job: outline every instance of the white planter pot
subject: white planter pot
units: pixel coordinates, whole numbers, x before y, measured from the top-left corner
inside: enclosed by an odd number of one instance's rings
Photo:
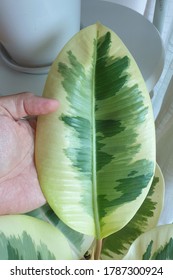
[[[50,65],[65,44],[74,34],[80,30],[80,0],[16,0],[18,1],[10,0],[0,0],[0,42],[14,61],[18,64],[22,66],[34,67],[41,66]]]

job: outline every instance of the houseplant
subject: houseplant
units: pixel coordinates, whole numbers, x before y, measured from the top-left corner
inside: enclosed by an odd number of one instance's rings
[[[48,204],[43,207],[25,215],[11,216],[1,218],[3,241],[5,237],[11,245],[9,253],[17,250],[19,258],[60,259],[84,258],[85,252],[95,250],[94,259],[114,258],[116,254],[123,259],[134,239],[130,237],[130,230],[134,228],[136,233],[135,239],[145,231],[156,226],[162,206],[164,189],[163,179],[159,167],[156,168],[155,151],[155,129],[150,98],[141,74],[133,58],[118,36],[105,26],[98,23],[81,30],[66,45],[53,63],[47,79],[43,95],[47,97],[57,98],[61,105],[57,112],[38,118],[36,138],[36,164],[40,184]],[[32,244],[34,255],[29,257],[21,252],[20,240],[27,245],[28,241]],[[66,248],[67,256],[58,255],[59,246]],[[116,244],[116,239],[120,239],[121,247],[117,249],[117,245],[112,246],[112,253],[109,244]],[[11,225],[13,219],[18,226],[17,234]],[[54,252],[50,243],[50,234],[55,241]],[[33,222],[36,226],[28,231],[28,224]],[[117,233],[125,230],[121,240]],[[41,237],[42,227],[48,229],[44,231],[44,238]],[[165,230],[172,232],[172,226]],[[5,257],[9,258],[8,249]],[[16,235],[20,236],[16,242]],[[144,224],[140,225],[141,219]]]

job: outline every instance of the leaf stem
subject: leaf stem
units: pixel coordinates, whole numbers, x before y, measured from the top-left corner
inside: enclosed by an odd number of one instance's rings
[[[102,247],[102,239],[96,241],[96,245],[94,257],[94,260],[99,260],[100,258]]]

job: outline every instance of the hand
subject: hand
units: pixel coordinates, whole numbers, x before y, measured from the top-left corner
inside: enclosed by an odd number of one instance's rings
[[[51,113],[56,110],[58,106],[58,101],[35,96],[31,93],[21,93],[13,95],[0,97],[0,215],[7,214],[26,213],[41,206],[45,203],[45,199],[41,191],[37,176],[34,160],[34,139],[36,118],[30,120],[23,117],[30,116],[34,116]]]

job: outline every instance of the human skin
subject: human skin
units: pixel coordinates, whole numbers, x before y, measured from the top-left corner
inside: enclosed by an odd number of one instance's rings
[[[36,120],[35,116],[51,113],[57,109],[59,104],[57,100],[43,98],[36,96],[29,92],[0,97],[0,215],[9,214],[25,213],[42,206],[46,202],[41,190],[38,179],[34,159],[34,151]]]

